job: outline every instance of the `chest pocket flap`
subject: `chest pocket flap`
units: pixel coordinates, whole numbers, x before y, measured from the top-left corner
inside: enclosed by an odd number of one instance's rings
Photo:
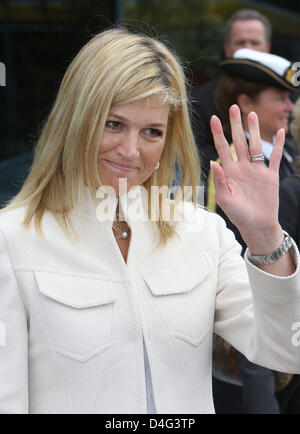
[[[155,297],[153,301],[156,308],[164,319],[176,337],[189,343],[196,346],[203,342],[208,335],[213,323],[214,299],[215,295],[208,277],[212,274],[212,268],[208,260],[203,252],[198,252],[179,259],[144,276],[145,281],[151,292]]]
[[[93,307],[113,303],[116,298],[115,292],[110,281],[106,281],[83,277],[46,272],[35,272],[35,276],[37,281],[40,292],[44,295],[58,302],[77,309]]]
[[[145,275],[144,278],[152,293],[157,296],[162,295],[167,295],[185,293],[192,291],[196,286],[207,278],[211,271],[211,267],[210,264],[202,252],[182,258]]]
[[[85,362],[91,358],[104,352],[111,346],[112,340],[113,312],[116,297],[115,282],[101,279],[85,277],[72,274],[67,275],[56,273],[35,271],[35,276],[40,296],[40,306],[53,346],[58,354],[80,362]]]

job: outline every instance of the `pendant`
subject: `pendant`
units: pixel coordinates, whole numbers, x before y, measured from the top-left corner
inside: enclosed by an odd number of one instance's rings
[[[127,231],[123,231],[122,233],[121,231],[121,238],[126,239],[127,239],[129,235]]]

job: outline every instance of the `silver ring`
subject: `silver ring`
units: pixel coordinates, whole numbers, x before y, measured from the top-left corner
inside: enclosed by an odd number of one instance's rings
[[[250,155],[250,162],[252,162],[263,161],[263,163],[265,159],[263,153],[255,155]]]

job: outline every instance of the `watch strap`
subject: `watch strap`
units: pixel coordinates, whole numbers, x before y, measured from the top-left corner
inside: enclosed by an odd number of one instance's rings
[[[285,234],[285,238],[281,245],[275,250],[272,252],[267,254],[259,255],[252,255],[249,251],[248,253],[248,257],[249,261],[255,265],[263,265],[275,262],[277,260],[281,257],[291,248],[292,244],[292,240],[290,236],[286,233]]]

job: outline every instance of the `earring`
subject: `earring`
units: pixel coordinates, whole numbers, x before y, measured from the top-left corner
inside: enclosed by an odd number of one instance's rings
[[[160,166],[160,162],[158,162],[155,168],[157,170],[158,170]]]

